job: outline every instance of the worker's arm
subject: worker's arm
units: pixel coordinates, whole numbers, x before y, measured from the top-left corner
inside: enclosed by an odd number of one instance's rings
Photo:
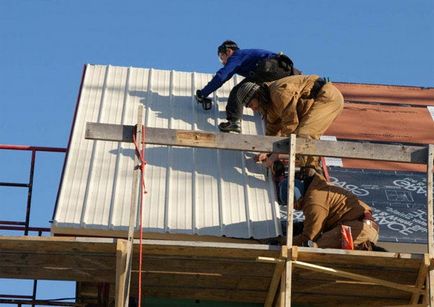
[[[293,245],[301,246],[306,244],[309,240],[315,241],[320,234],[322,230],[325,223],[325,220],[328,214],[328,210],[322,206],[318,204],[306,204],[306,202],[303,206],[303,211],[305,218],[303,225],[303,230],[302,234],[298,235],[293,238]]]
[[[240,66],[241,66],[243,61],[243,57],[235,53],[230,57],[228,59],[226,65],[224,65],[201,91],[202,97],[206,97],[210,94],[215,91],[219,88],[236,73]]]
[[[288,136],[296,131],[297,128],[299,124],[299,120],[297,110],[297,101],[293,95],[289,100],[285,107],[282,111],[281,116],[281,135],[284,136]]]
[[[270,136],[277,136],[281,128],[281,122],[280,118],[273,118],[271,115],[269,120],[268,117],[266,123],[266,128],[265,135]]]

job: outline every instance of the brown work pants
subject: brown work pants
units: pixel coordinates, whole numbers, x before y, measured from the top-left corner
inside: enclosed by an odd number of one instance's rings
[[[376,229],[370,225],[358,220],[356,220],[343,223],[343,224],[351,227],[351,231],[353,239],[354,247],[367,241],[369,241],[375,244],[378,240],[379,235]],[[341,239],[341,225],[338,226],[322,234],[316,242],[317,246],[321,248],[341,248],[342,244]]]
[[[340,91],[331,83],[326,83],[321,89],[312,106],[306,115],[302,117],[298,126],[295,132],[298,136],[310,139],[319,139],[330,126],[335,119],[341,112],[343,109],[344,103],[344,99]],[[316,168],[319,166],[319,157],[311,157],[304,156],[300,157],[300,166],[310,166]]]

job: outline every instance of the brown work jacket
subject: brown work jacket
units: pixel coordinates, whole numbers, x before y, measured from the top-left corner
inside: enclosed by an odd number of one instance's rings
[[[280,130],[280,135],[287,136],[294,132],[298,126],[301,118],[308,113],[314,102],[314,99],[308,98],[315,81],[320,77],[316,75],[294,75],[271,82],[265,83],[269,87],[271,101],[268,104],[262,105],[263,113],[266,124],[266,135],[277,135]]]
[[[371,208],[367,204],[360,200],[350,192],[340,187],[330,185],[321,175],[315,175],[305,194],[296,205],[297,210],[301,207],[305,217],[302,234],[298,235],[293,238],[293,245],[301,246],[309,240],[315,241],[320,236],[322,232],[326,232],[343,223],[355,220],[362,220],[365,212],[371,212]]]

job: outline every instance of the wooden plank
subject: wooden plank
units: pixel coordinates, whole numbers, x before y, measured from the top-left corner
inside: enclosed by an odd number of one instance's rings
[[[288,167],[288,175],[287,198],[287,240],[286,245],[288,250],[292,248],[293,234],[293,223],[294,201],[294,187],[295,165],[295,160],[296,138],[295,134],[291,134],[290,139],[290,144],[288,154],[289,154]]]
[[[340,295],[338,296],[334,295],[330,295],[318,294],[300,293],[294,294],[293,304],[299,304],[303,306],[328,306],[333,307],[340,306],[338,307],[345,306],[351,307],[358,306],[364,307],[369,306],[376,306],[395,305],[404,304],[408,303],[405,300],[392,297],[382,298],[378,298],[358,297],[357,293],[349,293],[345,296]]]
[[[59,254],[55,254],[29,253],[13,252],[15,253],[5,252],[0,252],[0,270],[6,267],[26,267],[31,268],[46,267],[50,268],[55,266],[59,268],[68,269],[76,269],[82,271],[86,271],[109,270],[113,269],[114,262],[114,253],[111,258],[97,255],[76,253],[77,254],[69,254],[65,253]]]
[[[223,133],[216,133],[196,131],[146,127],[146,143],[160,145],[193,147],[253,151],[263,152],[272,151],[271,143],[283,140],[286,138],[278,137],[251,135],[239,135]],[[92,123],[88,122],[86,126],[86,131],[85,138],[93,140],[102,140],[128,142],[132,142],[132,136],[133,126],[118,125],[112,124]],[[268,141],[264,144],[264,140]]]
[[[399,281],[399,283],[407,285],[412,286],[414,285],[417,278],[417,270],[413,272],[403,272],[398,269],[392,270],[386,270],[367,268],[361,267],[356,269],[351,266],[336,266],[331,263],[328,265],[323,265],[321,266],[332,267],[337,270],[343,271],[366,276],[372,276],[376,278],[388,281],[395,282]],[[311,282],[315,282],[322,283],[326,284],[332,282],[336,282],[336,280],[346,280],[342,277],[337,278],[336,276],[328,274],[297,267],[293,271],[293,280],[296,280],[298,285],[299,284],[305,285],[305,280],[309,280]],[[318,263],[314,263],[318,265]]]
[[[69,255],[94,256],[99,256],[103,257],[112,256],[114,257],[116,253],[116,239],[90,238],[54,237],[4,237],[0,236],[0,257],[7,257],[8,253],[36,255],[40,254],[43,257],[51,257],[52,254],[65,256]],[[280,246],[260,244],[251,244],[212,242],[186,241],[156,240],[143,240],[144,250],[145,255],[165,255],[188,256],[220,258],[235,258],[256,260],[257,256],[279,257],[281,248]],[[19,261],[24,257],[11,257],[10,259],[14,261]],[[138,240],[135,240],[135,253],[138,249]],[[41,263],[46,259],[41,259]],[[1,266],[4,261],[0,261]],[[0,258],[2,260],[8,258]]]
[[[183,241],[196,241],[219,242],[227,242],[247,244],[258,244],[259,240],[251,239],[233,238],[208,235],[197,235],[177,233],[167,233],[147,232],[143,232],[143,239],[158,240]],[[55,236],[72,236],[76,237],[81,236],[83,237],[126,238],[128,230],[101,229],[91,228],[80,228],[64,226],[59,227],[54,225],[51,229]],[[138,228],[135,233],[135,237],[139,236]]]
[[[62,253],[62,252],[70,254],[75,252],[80,253],[96,252],[97,253],[110,253],[114,254],[116,250],[115,239],[95,238],[56,237],[9,236],[0,236],[0,252],[11,251],[26,251],[34,253],[49,253],[53,252]]]
[[[130,208],[130,214],[128,230],[127,258],[126,266],[128,272],[123,276],[125,279],[125,288],[123,300],[124,304],[123,306],[128,306],[129,302],[130,287],[131,281],[131,273],[133,258],[134,233],[136,227],[138,211],[138,192],[144,193],[138,188],[139,182],[139,176],[141,171],[140,166],[141,161],[139,160],[137,152],[134,159],[134,165],[131,197]],[[138,109],[137,120],[137,124],[135,130],[135,137],[136,141],[139,145],[137,150],[140,152],[143,146],[142,142],[143,124],[143,106],[139,106]]]
[[[284,291],[285,291],[284,295],[285,299],[285,307],[290,307],[292,302],[292,271],[293,261],[288,259],[285,264],[285,273],[286,271],[285,278],[285,287]]]
[[[211,242],[185,241],[155,240],[143,240],[144,250],[144,255],[168,255],[191,256],[202,257],[225,258],[242,258],[255,260],[258,256],[279,257],[281,248],[280,246],[261,244],[247,244],[233,243]],[[138,248],[137,243],[134,248]]]
[[[50,266],[38,267],[4,267],[0,268],[0,278],[15,279],[22,279],[53,280],[85,281],[93,282],[114,282],[115,280],[114,264],[112,270],[80,270],[76,268],[65,268],[55,264]],[[47,257],[46,264],[50,263]]]
[[[294,201],[294,187],[295,165],[295,158],[297,142],[296,135],[291,133],[289,140],[288,155],[289,153],[288,166],[287,206],[287,233],[286,248],[292,251],[293,233],[293,223]],[[285,264],[286,268],[285,270],[286,274],[285,291],[285,306],[291,306],[292,280],[292,259],[288,259]]]
[[[202,289],[182,287],[156,287],[146,286],[142,291],[143,295],[147,297],[178,298],[189,299],[217,301],[231,301],[240,302],[263,303],[267,292],[265,291],[239,290],[235,291],[222,289]],[[132,296],[137,296],[137,291],[132,292]]]
[[[274,271],[270,284],[264,305],[268,307],[274,306],[273,305],[273,303],[275,299],[276,294],[285,265],[285,260],[279,259],[280,261],[277,262]]]
[[[267,297],[265,300],[265,306],[273,306],[274,299],[276,295],[277,287],[279,286],[280,278],[282,277],[282,273],[285,267],[285,259],[281,259],[266,257],[258,257],[257,261],[259,262],[266,263],[275,263],[276,265],[274,269],[273,278],[272,276],[270,286],[268,290]]]
[[[146,257],[145,255],[144,259],[146,262],[142,271],[157,273],[172,272],[180,272],[203,274],[203,275],[207,274],[215,276],[224,276],[228,275],[235,276],[239,275],[271,278],[273,273],[274,265],[272,264],[256,263],[254,261],[248,262],[235,261],[230,259],[221,259],[217,260],[209,259],[197,259],[173,257]],[[134,270],[137,269],[135,265]]]
[[[213,133],[196,131],[155,128],[147,127],[147,144],[157,144],[171,146],[178,146],[208,148],[262,152],[273,152],[285,154],[289,152],[289,142],[288,138],[266,136],[250,135],[240,135],[220,133]],[[296,153],[307,155],[364,159],[413,163],[426,163],[427,159],[427,148],[420,146],[410,146],[383,144],[348,142],[333,142],[318,140],[311,140],[299,138],[297,140]],[[126,127],[127,126],[96,123],[87,123],[86,130],[86,138],[94,140],[103,140],[127,142],[131,142],[131,137],[125,137],[128,130],[132,131],[132,126]]]
[[[155,287],[160,285],[164,287],[181,287],[198,288],[223,289],[236,291],[237,290],[248,290],[267,291],[270,281],[270,277],[260,277],[237,275],[239,276],[232,275],[228,276],[214,275],[209,274],[204,275],[188,272],[184,274],[181,272],[164,272],[158,273],[144,272],[142,276],[142,287],[153,286]],[[133,277],[132,282],[136,283],[138,279],[138,274],[136,271],[132,271]]]
[[[338,270],[333,269],[304,262],[298,261],[293,261],[295,266],[307,269],[311,269],[311,270],[325,273],[333,275],[347,278],[360,281],[370,282],[386,287],[397,289],[408,292],[414,293],[423,294],[423,291],[414,287],[407,286],[392,282],[370,277]]]
[[[286,265],[285,263],[284,269],[282,273],[280,285],[278,305],[280,307],[285,307],[286,305],[286,279],[287,281],[286,274]],[[287,247],[285,246],[284,246],[285,248]]]
[[[298,247],[298,259],[302,261],[316,263],[352,264],[356,267],[361,265],[366,266],[370,266],[382,268],[392,267],[398,267],[402,269],[418,270],[420,266],[420,262],[423,258],[423,254],[408,254],[404,253],[382,252],[362,251],[354,250],[326,249],[302,247]]]
[[[427,274],[430,264],[429,255],[425,254],[419,270],[417,280],[416,279],[415,287],[422,289],[423,286],[426,280]],[[419,301],[420,295],[418,294],[412,294],[412,296],[410,300],[410,304],[417,304]]]
[[[128,268],[127,266],[128,250],[132,249],[128,246],[130,242],[126,240],[119,239],[117,242],[116,263],[116,271],[115,294],[115,307],[121,307],[125,306],[125,295],[128,290],[126,289],[128,288],[126,284],[127,280],[127,272]]]
[[[361,298],[385,298],[392,297],[401,299],[407,304],[411,296],[411,293],[405,292],[400,290],[378,286],[377,284],[367,282],[363,282],[345,279],[334,276],[335,280],[324,280],[308,279],[298,280],[293,278],[295,282],[293,288],[292,292],[294,296],[301,293],[306,295],[315,294],[321,294],[325,296],[331,295],[336,296],[345,296],[350,294],[354,294]],[[325,275],[322,273],[312,271],[313,274],[318,274]],[[299,270],[299,268],[295,268],[294,271]],[[296,277],[300,276],[293,276]]]
[[[351,142],[347,141],[333,142],[317,140],[310,140],[299,138],[297,140],[298,144],[297,149],[297,153],[308,155],[333,157],[350,158],[375,160],[384,161],[389,161],[411,163],[425,163],[427,159],[427,151],[426,147],[383,144],[369,143]],[[280,148],[286,149],[285,142],[284,141]]]
[[[429,145],[428,152],[427,175],[427,200],[428,228],[428,248],[429,258],[432,259],[434,258],[434,245],[433,229],[434,225],[433,220],[433,170],[434,148],[434,145]],[[429,285],[429,302],[430,306],[434,306],[434,270],[432,266],[430,266],[429,273]]]

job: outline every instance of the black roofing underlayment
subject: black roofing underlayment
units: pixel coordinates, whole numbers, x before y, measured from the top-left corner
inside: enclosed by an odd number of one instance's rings
[[[329,167],[330,181],[334,184],[342,187],[350,191],[368,204],[373,208],[374,217],[380,226],[380,241],[387,242],[418,243],[427,243],[427,237],[426,182],[426,173],[387,171],[368,170],[360,169],[351,169],[336,167]]]

